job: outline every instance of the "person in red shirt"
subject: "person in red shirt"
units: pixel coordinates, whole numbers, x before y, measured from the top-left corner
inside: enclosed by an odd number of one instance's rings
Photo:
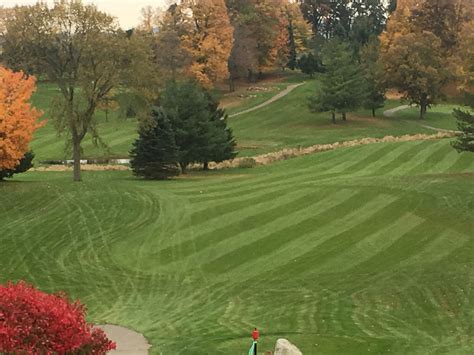
[[[254,329],[252,333],[252,337],[254,341],[254,355],[257,355],[257,342],[259,338],[259,332],[257,328],[254,328]]]

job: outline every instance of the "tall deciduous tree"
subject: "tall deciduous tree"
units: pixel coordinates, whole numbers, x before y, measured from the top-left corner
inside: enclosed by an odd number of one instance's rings
[[[3,67],[0,67],[0,171],[14,171],[20,163],[29,149],[29,144],[32,139],[34,131],[43,125],[37,122],[42,113],[31,106],[29,102],[31,96],[35,89],[35,78],[31,76],[27,79],[22,72],[15,73]]]
[[[212,87],[213,84],[228,77],[228,60],[232,48],[233,28],[230,23],[226,6],[224,0],[183,0],[180,4],[182,15],[191,17],[190,20],[189,32],[180,38],[185,48],[191,53],[193,60],[189,70],[192,76],[202,84],[207,87]]]
[[[274,65],[277,61],[278,48],[282,48],[282,46],[287,46],[287,36],[283,34],[287,32],[286,24],[282,17],[285,4],[283,0],[228,0],[227,4],[231,17],[231,22],[235,28],[234,37],[234,43],[229,61],[229,68],[231,72],[231,79],[247,76],[249,81],[254,81],[259,73],[265,69]]]
[[[392,37],[382,36],[382,42],[381,59],[384,64],[386,81],[389,86],[397,88],[403,95],[403,98],[411,104],[417,104],[420,108],[420,119],[425,118],[428,107],[435,102],[441,95],[441,89],[446,84],[448,76],[446,72],[442,55],[440,39],[430,32],[407,32],[409,33],[397,35]]]
[[[15,14],[7,23],[7,32],[4,53],[7,63],[21,66],[36,73],[44,75],[60,89],[61,97],[56,101],[55,122],[58,132],[66,132],[67,142],[71,145],[74,164],[74,181],[80,181],[81,142],[89,133],[95,142],[100,140],[94,113],[101,100],[125,79],[130,87],[134,83],[143,84],[146,80],[139,75],[145,72],[136,68],[147,68],[148,52],[137,40],[120,31],[114,18],[100,11],[94,5],[84,5],[80,0],[62,1],[57,2],[50,8],[44,3],[16,9]]]

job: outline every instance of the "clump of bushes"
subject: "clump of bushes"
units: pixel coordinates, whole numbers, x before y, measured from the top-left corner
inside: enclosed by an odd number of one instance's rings
[[[3,180],[5,178],[10,178],[15,174],[22,173],[28,171],[33,166],[32,162],[34,158],[34,153],[32,152],[26,152],[24,156],[20,161],[17,166],[13,169],[6,169],[0,170],[0,180]]]
[[[71,303],[65,294],[47,294],[22,281],[16,284],[0,285],[0,354],[104,354],[116,348],[115,344],[107,338],[104,332],[87,323],[85,319],[86,308],[77,301]]]

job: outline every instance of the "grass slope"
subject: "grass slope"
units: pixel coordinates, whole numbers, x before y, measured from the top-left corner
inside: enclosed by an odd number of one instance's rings
[[[434,106],[428,110],[427,115],[425,120],[419,120],[419,108],[414,107],[404,110],[399,111],[395,114],[394,118],[399,119],[403,119],[408,120],[413,122],[417,122],[422,125],[428,125],[435,128],[450,130],[457,130],[458,128],[455,120],[453,116],[453,109],[459,107],[459,105],[445,104],[434,105]]]
[[[270,350],[278,337],[284,337],[298,345],[305,354],[326,353],[471,353],[474,346],[473,280],[474,268],[474,159],[473,154],[457,154],[446,139],[441,141],[376,144],[328,152],[282,162],[267,167],[198,174],[166,183],[136,180],[127,172],[84,173],[84,183],[74,185],[66,173],[27,173],[0,185],[2,200],[0,207],[1,234],[0,283],[10,279],[25,279],[48,291],[64,290],[87,304],[91,321],[124,325],[144,333],[153,345],[152,354],[244,354],[250,345],[249,333],[255,325],[262,330],[261,351]]]
[[[354,114],[350,114],[347,122],[338,121],[337,126],[330,123],[329,113],[310,113],[307,107],[307,98],[315,93],[318,83],[317,79],[307,82],[283,98],[264,108],[230,119],[229,123],[236,137],[240,154],[244,156],[259,154],[288,147],[307,146],[315,144],[322,144],[368,137],[382,137],[388,135],[397,135],[421,133],[433,134],[432,130],[422,127],[416,120],[403,116],[401,120],[397,118],[384,118],[380,109],[377,118],[371,118],[368,111],[362,110]],[[97,117],[100,123],[99,130],[104,141],[108,146],[108,150],[95,147],[87,136],[83,142],[84,158],[109,157],[127,157],[132,143],[136,136],[137,124],[135,120],[127,120],[116,118],[117,114],[111,114],[110,122],[105,122],[105,114],[99,111]],[[64,138],[57,136],[51,121],[37,132],[31,146],[37,157],[37,161],[69,158],[70,154],[65,152]],[[41,84],[34,98],[34,103],[45,111],[45,118],[48,118],[50,103],[55,91],[54,86]],[[263,102],[278,91],[254,92],[257,97],[241,101],[230,110],[233,112],[240,111]],[[299,76],[285,78],[283,83],[269,83],[270,87],[277,87],[281,89],[291,82],[302,80]],[[443,117],[444,124],[454,126],[455,120],[446,113]],[[386,109],[400,105],[395,101],[387,101]],[[431,111],[425,123],[431,124]],[[436,114],[433,125],[439,123]],[[402,112],[401,115],[409,115],[411,112]]]

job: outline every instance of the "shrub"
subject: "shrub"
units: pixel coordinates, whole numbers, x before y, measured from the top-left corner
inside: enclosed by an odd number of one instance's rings
[[[32,165],[32,161],[34,158],[34,153],[30,151],[30,152],[25,153],[24,157],[21,159],[17,166],[13,169],[6,169],[0,170],[0,180],[2,180],[5,178],[10,178],[15,174],[26,172],[28,170],[34,165]]]
[[[107,338],[102,330],[94,328],[85,322],[85,307],[77,301],[71,303],[64,293],[52,295],[44,293],[22,281],[16,284],[10,283],[6,285],[0,285],[0,354],[16,354],[20,353],[31,354],[104,354],[108,351],[115,349],[116,345]]]

